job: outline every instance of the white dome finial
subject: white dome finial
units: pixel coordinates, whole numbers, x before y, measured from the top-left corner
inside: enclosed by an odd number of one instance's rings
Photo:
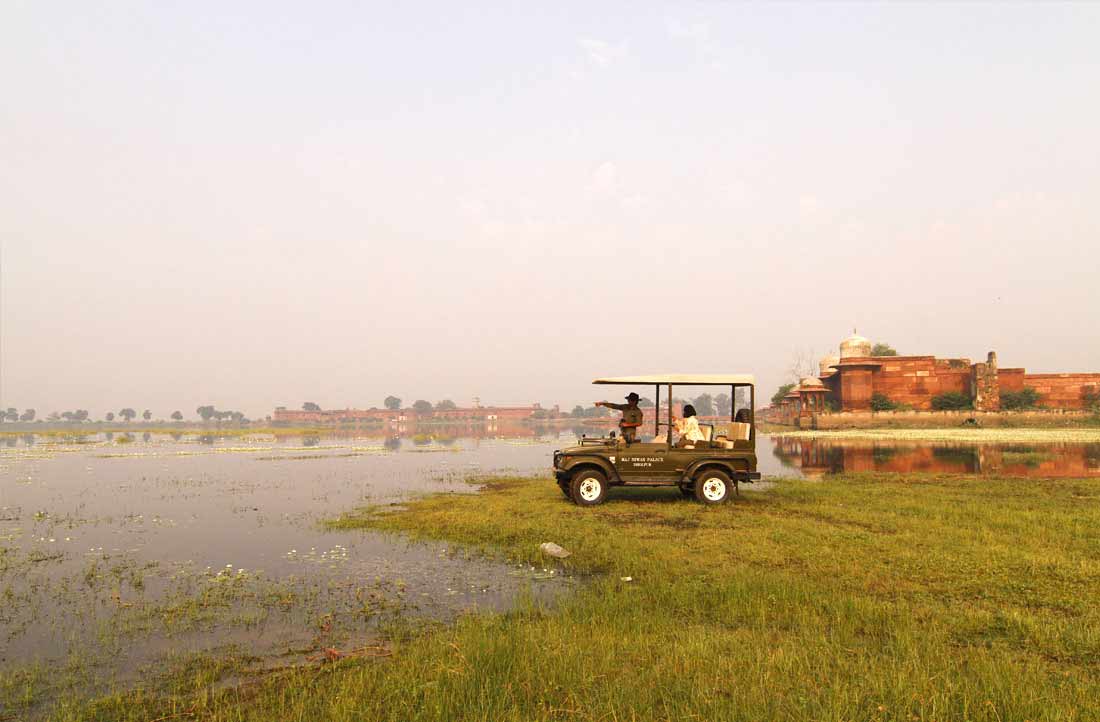
[[[855,357],[867,357],[871,355],[872,345],[869,340],[857,334],[853,328],[853,335],[844,340],[840,344],[840,358],[843,359]]]

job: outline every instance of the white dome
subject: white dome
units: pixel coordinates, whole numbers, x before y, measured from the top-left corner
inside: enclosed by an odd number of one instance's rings
[[[806,389],[823,388],[823,384],[821,380],[815,377],[805,377],[800,382],[800,389]]]
[[[835,354],[828,354],[822,358],[819,363],[819,372],[822,376],[828,374],[839,362],[839,357]]]
[[[870,357],[872,345],[870,340],[857,334],[853,333],[853,335],[847,338],[840,343],[840,359],[859,357]]]

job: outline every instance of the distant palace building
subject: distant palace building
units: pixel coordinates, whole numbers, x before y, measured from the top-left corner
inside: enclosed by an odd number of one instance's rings
[[[998,368],[996,354],[990,351],[985,362],[973,363],[967,358],[940,359],[933,356],[871,356],[872,341],[854,334],[840,343],[838,356],[829,354],[819,362],[819,377],[806,377],[789,392],[778,407],[774,407],[765,415],[777,423],[796,423],[828,410],[851,411],[870,411],[873,397],[878,397],[904,408],[916,410],[932,410],[934,397],[952,392],[968,397],[976,411],[997,411],[1001,409],[1001,393],[1033,389],[1039,398],[1038,403],[1044,408],[1077,410],[1096,402],[1100,389],[1100,373],[1027,374],[1023,368]]]

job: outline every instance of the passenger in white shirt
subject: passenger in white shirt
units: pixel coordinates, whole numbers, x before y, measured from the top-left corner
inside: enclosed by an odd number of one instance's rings
[[[683,409],[684,417],[681,419],[674,419],[674,425],[677,432],[680,436],[677,445],[689,445],[706,439],[699,426],[696,416],[696,411],[692,404],[686,404]]]

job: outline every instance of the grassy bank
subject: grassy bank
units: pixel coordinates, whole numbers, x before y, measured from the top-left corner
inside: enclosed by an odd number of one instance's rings
[[[825,413],[818,416],[816,422],[817,428],[832,430],[894,428],[900,429],[955,428],[974,421],[986,428],[1100,428],[1100,412],[1095,410],[1041,409],[1010,411],[982,411],[966,410],[932,411],[901,410],[887,411],[852,411]]]
[[[1100,717],[1100,541],[1100,480],[1046,481],[910,476],[836,476],[825,482],[786,481],[718,508],[704,508],[673,493],[642,490],[617,494],[605,506],[583,510],[565,501],[549,479],[493,481],[480,495],[427,497],[394,514],[351,514],[333,523],[445,540],[543,564],[537,544],[554,540],[574,553],[562,565],[591,579],[551,611],[527,603],[506,615],[471,614],[454,626],[409,632],[394,629],[384,659],[359,659],[277,673],[216,693],[210,685],[217,673],[195,667],[165,685],[62,710],[57,719],[74,719],[347,720],[474,719],[480,720],[787,719],[824,720],[1081,720]]]

